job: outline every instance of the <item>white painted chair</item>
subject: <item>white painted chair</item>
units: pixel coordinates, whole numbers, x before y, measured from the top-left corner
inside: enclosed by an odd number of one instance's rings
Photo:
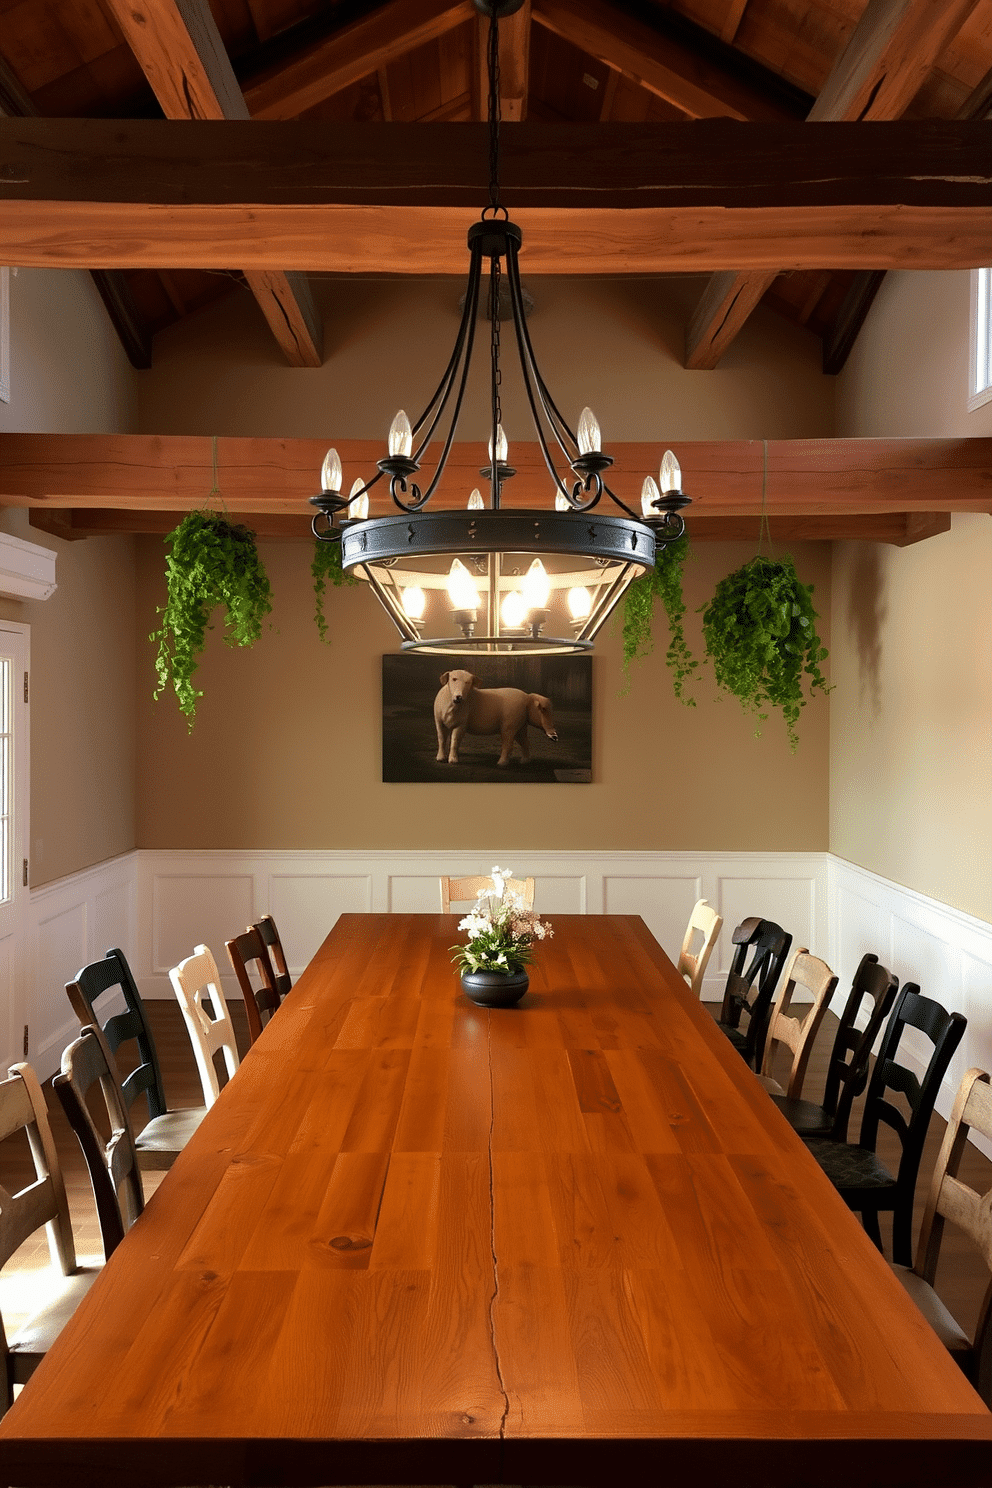
[[[482,875],[459,878],[440,876],[441,911],[446,914],[451,913],[451,903],[473,903],[483,892],[495,892],[495,887],[491,876]],[[535,892],[535,878],[529,877],[523,880],[513,879],[506,879],[506,887],[523,897],[524,906],[529,909],[533,909]]]
[[[687,981],[691,990],[697,997],[701,997],[704,977],[707,965],[723,924],[723,918],[703,899],[699,899],[690,915],[677,966],[679,972]],[[691,949],[693,941],[697,935],[702,937],[701,943],[695,951]]]
[[[169,974],[188,1029],[203,1089],[205,1107],[210,1108],[220,1096],[220,1086],[214,1058],[218,1052],[222,1055],[228,1078],[232,1078],[240,1063],[234,1029],[222,989],[216,962],[209,948],[202,944],[195,947],[194,953],[170,970]],[[209,1001],[211,1012],[204,1005],[205,999]]]
[[[768,1092],[796,1100],[800,1098],[813,1043],[837,986],[838,978],[823,961],[809,954],[805,948],[797,948],[783,974],[779,991],[772,1010],[759,1080]],[[776,1048],[783,1044],[792,1050],[793,1056],[787,1087],[783,1087],[771,1074]],[[801,1016],[790,1014],[790,1008],[797,988],[807,991],[812,1001]]]

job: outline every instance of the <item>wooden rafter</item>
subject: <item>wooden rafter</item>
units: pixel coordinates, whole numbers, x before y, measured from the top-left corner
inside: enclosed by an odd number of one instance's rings
[[[972,12],[978,0],[871,0],[808,115],[810,123],[893,120],[903,113],[942,50]],[[714,369],[777,275],[743,271],[735,275],[721,274],[708,285],[687,330],[685,364],[690,369]]]
[[[983,123],[906,122],[884,125],[748,125],[709,119],[688,124],[506,126],[503,147],[504,195],[526,235],[522,262],[529,273],[661,272],[727,268],[965,268],[986,260],[992,185]],[[408,129],[314,123],[108,121],[0,120],[0,260],[31,267],[226,267],[236,258],[249,270],[281,269],[287,262],[303,270],[464,273],[466,214],[479,208],[478,162],[486,137],[483,125],[424,125]]]
[[[248,119],[249,113],[206,0],[106,0],[168,119],[225,120]],[[290,366],[315,368],[322,364],[322,327],[305,275],[272,269],[262,272],[247,270],[244,277]]]
[[[526,118],[530,68],[531,0],[523,0],[520,9],[499,22],[500,117],[507,122],[518,122]],[[489,20],[481,15],[476,17],[475,38],[475,70],[474,117],[481,122],[488,119],[488,75],[487,54],[489,31]]]

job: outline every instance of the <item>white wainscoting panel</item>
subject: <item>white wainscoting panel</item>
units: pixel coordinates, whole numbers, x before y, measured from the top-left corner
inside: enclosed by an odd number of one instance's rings
[[[211,948],[219,967],[226,959],[224,941],[243,931],[255,918],[254,875],[245,872],[193,873],[186,875],[169,871],[155,874],[152,881],[152,970],[157,976],[168,975],[169,969],[192,954],[196,945],[202,943]]]
[[[341,913],[368,913],[372,906],[372,880],[369,874],[275,873],[268,876],[268,905],[258,911],[273,915],[284,945],[292,948],[294,974],[311,960],[327,932],[321,925],[334,922]]]

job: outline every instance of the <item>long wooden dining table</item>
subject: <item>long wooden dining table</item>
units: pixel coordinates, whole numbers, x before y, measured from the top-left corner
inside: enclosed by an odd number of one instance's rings
[[[781,1484],[992,1484],[992,1415],[960,1374],[839,1197],[637,916],[554,916],[554,938],[540,945],[526,998],[514,1009],[482,1010],[463,997],[449,951],[458,937],[456,916],[343,915],[0,1427],[0,1483],[12,1485],[479,1483],[604,1484],[615,1481]]]

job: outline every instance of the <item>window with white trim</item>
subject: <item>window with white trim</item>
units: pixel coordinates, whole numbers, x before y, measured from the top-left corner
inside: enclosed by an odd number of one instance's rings
[[[992,266],[971,270],[970,358],[968,410],[972,411],[992,400]]]

